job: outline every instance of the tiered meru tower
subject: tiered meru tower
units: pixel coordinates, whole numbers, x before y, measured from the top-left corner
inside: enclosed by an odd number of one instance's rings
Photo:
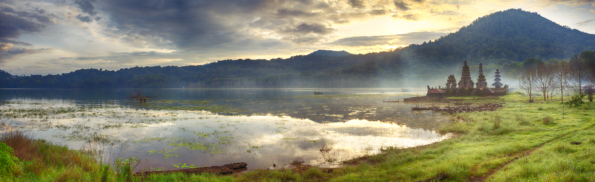
[[[503,87],[501,86],[504,84],[500,83],[501,79],[500,80],[500,76],[501,78],[500,73],[498,68],[495,73],[495,77],[494,81],[496,81],[492,84],[495,88],[499,89]]]
[[[466,62],[465,60],[462,72],[462,76],[461,79],[458,84],[458,88],[461,89],[469,90],[474,88],[474,84],[471,78],[469,68],[467,64],[467,60]]]
[[[476,85],[477,85],[476,88],[480,90],[482,90],[486,89],[488,84],[487,83],[484,75],[483,72],[482,64],[480,62],[479,68],[479,72],[478,81]]]

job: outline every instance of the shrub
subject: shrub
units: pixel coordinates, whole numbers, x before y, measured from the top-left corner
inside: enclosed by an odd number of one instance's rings
[[[571,100],[567,103],[570,107],[575,106],[573,107],[578,107],[584,103],[582,100],[583,99],[585,95],[581,94],[577,94],[577,95],[572,96]]]
[[[502,121],[500,117],[501,116],[495,116],[493,125],[493,129],[495,130],[501,127],[500,126],[500,125]]]
[[[545,117],[544,117],[542,121],[544,125],[545,124],[547,125],[554,124],[553,120],[554,119],[548,116],[547,116]]]
[[[467,124],[468,123],[455,121],[456,122],[450,123],[447,126],[440,129],[439,128],[439,132],[442,134],[451,133],[457,133],[464,134],[468,133],[469,129],[469,128]]]
[[[530,123],[529,121],[524,119],[522,116],[523,115],[516,115],[516,118],[519,123],[519,125],[525,126],[530,125],[531,125],[531,121]]]
[[[13,149],[5,144],[6,143],[0,143],[0,176],[13,176],[14,171],[19,167],[18,164],[20,163],[18,159],[14,155]]]

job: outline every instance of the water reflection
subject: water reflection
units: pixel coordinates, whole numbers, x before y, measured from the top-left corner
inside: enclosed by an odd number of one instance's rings
[[[304,160],[306,164],[333,167],[338,165],[341,161],[360,156],[379,153],[382,147],[409,147],[427,144],[443,140],[448,137],[437,133],[433,130],[440,122],[445,122],[445,118],[440,115],[429,112],[410,112],[410,106],[402,103],[390,104],[383,104],[379,97],[300,98],[282,97],[251,101],[222,99],[218,100],[181,101],[158,99],[143,105],[139,103],[125,100],[106,100],[34,99],[13,98],[3,102],[0,106],[0,121],[13,126],[35,131],[35,137],[67,145],[72,148],[79,149],[91,143],[100,144],[105,152],[105,158],[127,157],[137,157],[154,169],[174,169],[173,165],[179,163],[193,164],[197,166],[210,166],[236,162],[247,162],[249,168],[267,168],[274,164],[281,166],[297,159]],[[239,112],[233,114],[223,115],[211,112],[197,110],[192,108],[207,108],[225,112]],[[150,108],[160,104],[165,105],[171,104],[176,105],[177,110]]]

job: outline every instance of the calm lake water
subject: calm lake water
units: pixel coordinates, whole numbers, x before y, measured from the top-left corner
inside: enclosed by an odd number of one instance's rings
[[[448,122],[446,117],[430,111],[409,111],[413,104],[405,103],[386,103],[382,100],[395,100],[423,94],[424,89],[403,93],[400,88],[390,89],[141,89],[105,89],[83,90],[33,89],[0,89],[0,122],[5,124],[0,132],[5,132],[10,128],[30,131],[34,137],[69,146],[73,149],[87,149],[102,150],[103,160],[126,159],[132,157],[142,160],[140,168],[156,170],[176,169],[175,165],[183,163],[196,166],[211,166],[237,162],[247,162],[249,169],[268,168],[275,164],[279,166],[286,165],[294,161],[302,161],[306,164],[335,168],[342,161],[366,155],[377,154],[384,147],[412,147],[441,141],[449,137],[435,131],[440,124]],[[142,103],[125,97],[136,94],[159,97]],[[314,91],[324,92],[324,95],[313,95]]]

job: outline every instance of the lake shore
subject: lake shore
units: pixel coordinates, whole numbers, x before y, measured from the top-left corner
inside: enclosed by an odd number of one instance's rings
[[[440,129],[440,133],[453,133],[457,136],[438,143],[411,148],[384,148],[380,154],[361,157],[344,162],[343,167],[332,169],[304,166],[278,170],[255,170],[236,175],[219,176],[207,173],[195,175],[171,174],[146,176],[142,178],[131,175],[131,161],[122,160],[107,164],[96,163],[85,152],[69,150],[74,155],[79,156],[82,162],[76,162],[52,156],[52,149],[68,150],[62,146],[52,144],[43,140],[28,139],[33,147],[27,147],[31,153],[39,154],[38,158],[28,158],[17,155],[19,161],[13,163],[13,170],[0,174],[16,181],[59,181],[64,180],[119,181],[123,180],[138,181],[146,180],[153,181],[187,181],[191,180],[226,181],[400,181],[517,181],[590,181],[594,180],[595,150],[591,150],[595,145],[595,119],[594,104],[587,103],[577,108],[570,108],[558,101],[527,103],[528,97],[517,94],[511,94],[501,98],[500,102],[504,103],[502,108],[492,112],[457,113],[449,116],[452,122],[445,124]],[[565,107],[565,115],[562,116],[562,107]],[[15,147],[15,152],[22,149]]]

